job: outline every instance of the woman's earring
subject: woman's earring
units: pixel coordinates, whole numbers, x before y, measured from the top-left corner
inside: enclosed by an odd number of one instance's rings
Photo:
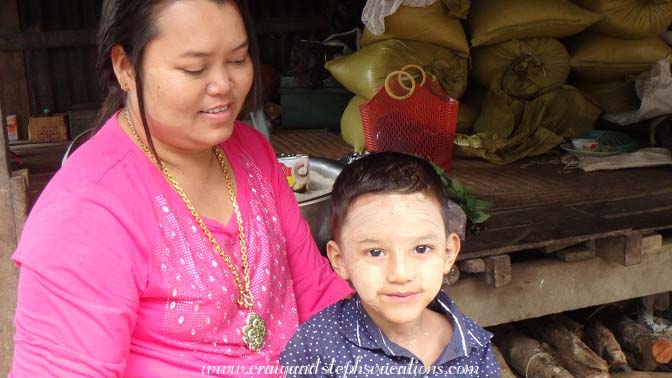
[[[122,83],[121,85],[121,89],[125,92],[128,92],[130,90],[130,86],[126,83]]]

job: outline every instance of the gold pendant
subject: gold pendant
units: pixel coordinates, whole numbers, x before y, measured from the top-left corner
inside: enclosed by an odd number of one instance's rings
[[[258,351],[265,345],[266,329],[264,320],[257,314],[253,311],[250,310],[245,325],[242,330],[243,336],[243,340],[251,351]]]

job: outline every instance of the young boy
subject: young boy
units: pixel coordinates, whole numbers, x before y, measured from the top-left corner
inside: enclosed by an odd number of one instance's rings
[[[428,161],[409,155],[387,152],[370,155],[354,162],[345,168],[335,182],[332,193],[332,226],[334,238],[327,246],[328,256],[335,271],[352,285],[357,294],[325,309],[303,324],[287,345],[280,359],[289,377],[499,377],[499,368],[490,345],[491,335],[461,313],[441,287],[444,275],[448,273],[456,259],[460,246],[459,237],[449,229],[452,209],[457,208],[444,195],[441,179]]]

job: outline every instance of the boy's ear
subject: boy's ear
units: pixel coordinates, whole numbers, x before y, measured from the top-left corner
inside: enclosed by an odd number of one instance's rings
[[[444,275],[448,274],[455,262],[459,252],[461,244],[459,236],[455,233],[450,233],[447,238],[446,243],[446,253],[444,257],[444,266],[443,271]]]
[[[333,269],[342,279],[347,281],[349,279],[349,275],[345,266],[343,252],[339,246],[334,240],[330,240],[327,244],[326,248],[328,257],[330,261],[331,265]]]

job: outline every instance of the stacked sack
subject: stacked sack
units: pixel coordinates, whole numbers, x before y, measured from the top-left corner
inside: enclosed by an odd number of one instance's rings
[[[496,163],[504,164],[526,157],[544,153],[561,143],[564,138],[573,138],[591,130],[600,112],[578,89],[565,85],[570,73],[569,53],[559,39],[579,33],[602,19],[601,15],[577,5],[568,0],[480,0],[473,2],[467,22],[471,38],[472,75],[476,82],[488,89],[473,125],[473,135],[459,134],[456,139],[456,153],[463,156],[478,157]]]
[[[354,147],[355,152],[364,150],[364,136],[358,106],[369,100],[383,85],[388,74],[409,64],[419,65],[451,97],[457,99],[461,97],[467,85],[469,47],[458,16],[465,16],[470,2],[466,0],[438,0],[425,7],[413,7],[401,5],[394,14],[384,18],[385,29],[383,34],[376,35],[366,29],[361,38],[361,49],[354,53],[328,62],[325,66],[334,78],[355,95],[344,112],[341,122],[341,130],[343,139]]]
[[[601,14],[604,19],[594,25],[586,32],[570,40],[567,44],[571,52],[570,62],[573,79],[578,87],[591,96],[606,113],[628,112],[639,108],[639,99],[635,93],[634,78],[638,75],[648,71],[656,62],[672,54],[672,49],[658,36],[672,24],[672,0],[573,0],[578,4]]]

